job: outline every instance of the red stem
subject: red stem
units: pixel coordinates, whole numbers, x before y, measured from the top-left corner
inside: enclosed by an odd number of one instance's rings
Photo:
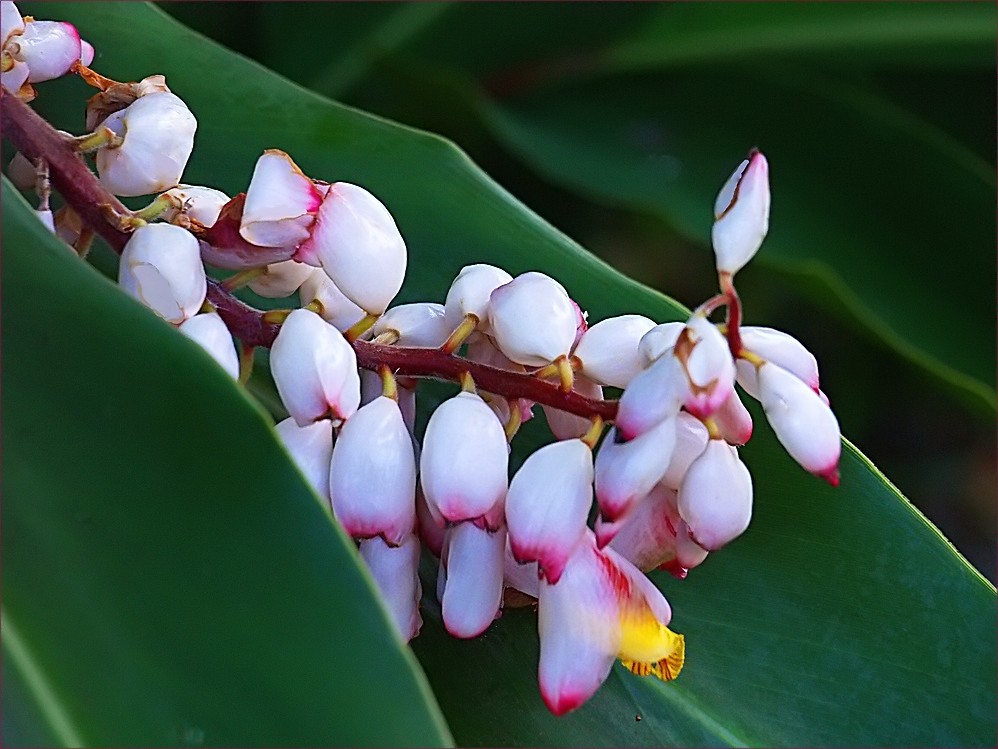
[[[113,223],[113,214],[130,215],[128,209],[104,188],[74,149],[53,127],[25,103],[5,90],[0,89],[0,132],[29,160],[45,159],[49,168],[51,183],[80,217],[119,254],[130,235]],[[606,421],[613,421],[618,402],[589,399],[575,392],[563,393],[557,385],[527,374],[516,373],[473,362],[438,350],[388,346],[362,341],[353,341],[359,366],[377,371],[381,366],[388,366],[397,376],[434,378],[457,382],[463,372],[469,372],[481,390],[512,399],[523,398],[580,416],[600,416]],[[214,279],[209,279],[207,297],[235,337],[244,345],[270,347],[279,330],[279,325],[264,322],[261,311],[236,298]],[[213,248],[211,264],[226,265],[218,260],[219,248]],[[244,267],[246,261],[240,257],[227,267]]]

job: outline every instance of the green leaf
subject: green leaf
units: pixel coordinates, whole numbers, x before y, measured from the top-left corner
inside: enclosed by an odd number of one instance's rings
[[[450,740],[417,663],[392,630],[353,549],[277,443],[267,417],[204,352],[98,275],[45,229],[5,180],[3,194],[4,501],[2,511],[4,745],[442,745]]]
[[[592,702],[560,721],[548,715],[536,691],[536,621],[529,611],[510,611],[482,637],[469,643],[446,637],[431,606],[415,646],[459,744],[619,745],[676,742],[699,745],[758,743],[994,744],[994,592],[861,456],[847,448],[841,487],[833,492],[802,472],[776,445],[761,422],[758,436],[745,452],[757,484],[757,512],[751,531],[681,583],[655,578],[675,605],[675,627],[688,636],[688,665],[678,681],[664,686],[617,671]],[[550,227],[489,179],[449,142],[342,107],[301,89],[187,31],[148,6],[114,4],[45,5],[45,15],[72,20],[103,54],[98,70],[127,79],[159,71],[199,117],[198,143],[185,179],[208,182],[233,193],[243,189],[262,148],[283,147],[315,178],[356,181],[382,198],[394,214],[411,251],[403,300],[440,300],[457,270],[469,262],[494,262],[511,270],[540,269],[558,277],[595,320],[623,312],[640,312],[659,320],[680,319],[686,312],[674,302],[618,274]],[[79,128],[79,101],[62,102],[43,94],[37,105],[65,127]],[[540,416],[517,438],[514,464],[545,436]],[[244,504],[240,521],[273,530],[276,518]],[[153,470],[172,475],[138,440],[127,447]],[[239,524],[227,528],[250,549],[258,541]],[[436,387],[423,398],[423,421],[428,404],[448,388]],[[161,361],[152,345],[143,343],[137,354]],[[289,676],[283,682],[300,694],[301,681]],[[291,666],[272,662],[268,666],[286,675]],[[245,433],[247,417],[232,427],[235,434]],[[56,598],[74,593],[67,581]],[[369,610],[358,602],[353,617]],[[712,197],[697,209],[708,212]]]

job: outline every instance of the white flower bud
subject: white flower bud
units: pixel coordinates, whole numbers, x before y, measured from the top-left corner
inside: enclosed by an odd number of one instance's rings
[[[511,480],[506,499],[506,517],[512,553],[519,562],[537,561],[543,576],[552,584],[557,582],[574,550],[587,531],[586,522],[592,502],[593,460],[590,448],[578,438],[548,444],[531,454],[524,462]]]
[[[372,575],[397,629],[404,640],[409,641],[417,635],[422,625],[419,604],[422,592],[418,574],[420,547],[418,539],[410,534],[401,545],[394,547],[388,545],[379,537],[362,540],[359,546],[359,553]]]
[[[479,319],[479,328],[484,332],[488,332],[488,314],[490,295],[497,288],[513,280],[511,275],[501,268],[486,264],[476,264],[463,267],[452,283],[447,293],[445,303],[445,318],[447,326],[453,331],[468,314],[473,314]]]
[[[615,421],[616,432],[626,441],[646,432],[662,421],[677,414],[689,393],[688,379],[679,360],[670,352],[661,356],[650,366],[639,373],[630,383],[621,396]]]
[[[641,315],[629,314],[603,320],[588,329],[582,336],[573,352],[573,357],[581,361],[581,372],[599,384],[623,388],[644,368],[646,362],[639,348],[639,343],[645,334],[656,327],[653,321]]]
[[[660,358],[667,351],[671,352],[677,341],[679,335],[685,327],[685,323],[676,321],[657,325],[645,333],[639,341],[639,349],[647,364],[651,364]]]
[[[770,204],[770,192],[767,160],[760,151],[753,151],[749,158],[741,163],[718,194],[714,207],[715,221],[712,230],[712,241],[716,258],[718,272],[734,274],[746,264],[758,250],[768,231]]]
[[[239,232],[246,241],[263,247],[295,247],[307,239],[326,190],[329,186],[318,186],[304,174],[287,153],[278,149],[268,149],[257,160],[246,194]]]
[[[676,527],[676,563],[684,570],[692,569],[700,565],[706,558],[709,552],[694,541],[690,534],[690,530],[685,521],[680,520]]]
[[[710,551],[718,549],[740,535],[747,527],[751,519],[752,501],[752,485],[750,473],[738,456],[737,450],[721,440],[710,440],[704,451],[690,466],[679,489],[678,504],[680,514],[688,525],[693,538],[701,547]]]
[[[295,257],[302,262],[321,267],[346,297],[370,314],[380,314],[385,311],[402,286],[407,264],[407,249],[391,213],[377,198],[362,187],[344,182],[337,182],[330,186],[320,205],[308,238],[300,245]]]
[[[838,465],[841,447],[840,429],[836,417],[824,401],[802,380],[773,362],[765,362],[758,370],[759,396],[769,422],[781,443],[794,460],[810,472],[823,478],[834,486],[838,484]]]
[[[289,413],[301,427],[331,415],[334,420],[346,420],[355,414],[360,400],[360,385],[355,352],[340,332],[309,310],[299,309],[293,311],[282,325],[271,348],[270,365],[275,384],[283,402]]]
[[[197,221],[206,227],[212,227],[217,220],[222,207],[230,200],[229,196],[219,190],[208,187],[182,184],[168,190],[164,194],[175,198],[181,202],[182,206],[180,210],[171,208],[163,213],[162,218],[166,221],[172,221],[181,213]]]
[[[700,315],[693,315],[688,322],[684,333],[677,341],[675,353],[683,361],[691,391],[684,404],[688,411],[702,418],[710,416],[720,407],[733,391],[735,375],[735,365],[726,340],[714,324]]]
[[[233,379],[239,379],[239,359],[232,336],[228,328],[217,313],[205,313],[193,315],[179,326],[179,331],[200,345],[212,358],[216,360]]]
[[[678,489],[691,463],[702,454],[709,440],[709,434],[705,425],[697,418],[686,412],[679,412],[676,422],[676,441],[668,468],[661,480],[662,485],[672,489]]]
[[[751,415],[742,402],[736,391],[732,390],[729,396],[722,404],[712,417],[720,435],[725,441],[732,445],[739,446],[746,444],[751,437],[753,430],[753,424]]]
[[[90,43],[85,40],[81,39],[81,51],[80,62],[85,66],[90,66],[94,59],[95,55],[95,49]]]
[[[14,3],[9,0],[3,0],[0,4],[0,39],[2,39],[2,46],[7,47],[8,42],[13,35],[18,35],[24,33],[25,25],[22,15]]]
[[[198,312],[204,301],[207,288],[206,277],[197,240],[190,232],[173,225],[158,223],[145,225],[135,230],[123,249],[120,260],[118,280],[123,289],[170,323],[180,324]]]
[[[322,306],[321,318],[343,333],[365,317],[366,313],[344,295],[328,276],[320,269],[311,268],[311,272],[302,283],[299,289],[300,302],[303,306],[317,300]]]
[[[818,365],[814,355],[809,351],[794,337],[782,331],[767,327],[749,326],[741,326],[740,331],[743,348],[765,360],[770,361],[795,375],[813,390],[818,391],[820,387]],[[755,366],[744,359],[740,359],[736,362],[738,382],[748,394],[759,400],[759,392]]]
[[[76,27],[67,22],[49,21],[33,21],[26,24],[22,34],[13,38],[7,47],[7,51],[16,59],[27,64],[29,69],[28,83],[36,83],[54,79],[66,74],[73,63],[80,59],[82,51],[80,37]]]
[[[376,336],[386,332],[392,331],[398,336],[397,345],[408,347],[438,348],[446,341],[451,331],[446,324],[444,306],[439,304],[426,302],[400,305],[387,310],[372,327],[372,335]]]
[[[276,425],[275,429],[278,437],[307,481],[319,496],[329,502],[329,467],[332,454],[333,440],[332,422],[326,418],[304,427],[299,427],[293,418],[289,417]]]
[[[109,191],[119,196],[135,196],[162,192],[179,183],[193,148],[197,121],[184,102],[173,93],[161,92],[142,96],[125,108],[111,114],[97,128],[107,128],[124,139],[120,146],[99,148],[96,155],[96,165],[100,180]]]
[[[567,440],[579,438],[585,435],[593,425],[590,418],[575,415],[549,406],[542,406],[549,427],[553,435],[559,440]],[[574,378],[572,390],[580,395],[597,400],[603,400],[603,394],[602,387],[584,376],[577,373]]]
[[[266,266],[265,272],[248,283],[250,289],[261,296],[268,298],[280,298],[287,297],[294,293],[315,271],[314,267],[292,260],[287,260]]]
[[[575,307],[564,288],[555,280],[539,272],[528,272],[518,276],[510,282],[495,289],[490,296],[489,320],[497,346],[510,359],[526,366],[544,366],[569,353],[576,337],[577,317]]]
[[[616,429],[611,429],[604,440],[595,459],[595,491],[601,514],[605,520],[614,521],[627,515],[639,500],[646,496],[661,479],[667,470],[676,440],[676,416],[671,416],[632,440],[624,443],[616,442]]]
[[[351,537],[358,539],[381,535],[390,545],[398,545],[415,530],[415,495],[416,469],[412,443],[397,403],[391,398],[381,396],[358,410],[341,428],[334,445],[329,473],[330,493],[334,514]]]
[[[449,635],[465,639],[476,637],[486,630],[498,613],[502,598],[506,533],[504,527],[494,531],[480,528],[470,522],[462,522],[447,530],[446,551],[440,562],[446,567],[444,574],[445,583],[441,597],[442,618]]]
[[[420,462],[420,480],[429,509],[437,517],[451,523],[483,518],[494,529],[500,519],[507,488],[508,448],[503,428],[492,411],[477,394],[462,392],[440,404],[430,417],[425,431]]]

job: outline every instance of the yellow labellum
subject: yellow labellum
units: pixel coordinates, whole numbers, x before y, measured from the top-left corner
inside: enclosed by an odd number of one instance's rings
[[[682,670],[685,659],[685,641],[683,635],[673,632],[663,625],[659,625],[662,631],[662,638],[670,643],[672,648],[668,655],[655,661],[649,661],[630,659],[621,655],[620,659],[623,665],[634,674],[641,676],[647,676],[651,675],[663,681],[670,681],[676,678]]]

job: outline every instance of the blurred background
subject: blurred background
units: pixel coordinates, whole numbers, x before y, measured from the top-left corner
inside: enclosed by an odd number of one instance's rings
[[[996,10],[993,3],[458,3],[164,3],[160,6],[185,24],[324,96],[451,139],[494,179],[543,218],[625,273],[692,307],[712,294],[716,283],[709,240],[713,195],[752,146],[759,146],[770,160],[773,197],[770,235],[756,259],[737,278],[749,322],[790,331],[815,353],[822,367],[822,389],[829,394],[845,434],[922,510],[984,575],[995,581],[995,319]]]

